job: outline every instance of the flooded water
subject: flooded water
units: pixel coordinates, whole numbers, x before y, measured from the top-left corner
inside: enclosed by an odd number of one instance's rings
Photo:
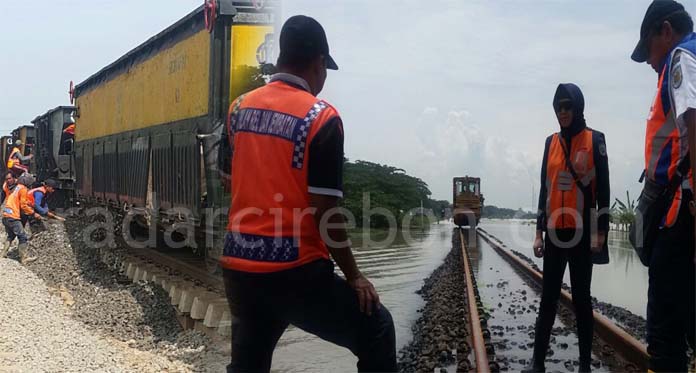
[[[364,245],[365,241],[362,236],[350,235],[353,241],[355,258],[361,270],[374,284],[382,302],[390,311],[395,322],[397,351],[412,338],[411,327],[418,316],[417,310],[423,306],[423,299],[415,292],[423,286],[423,281],[433,270],[439,266],[451,247],[451,233],[454,226],[450,223],[433,224],[430,229],[425,231],[411,231],[412,239],[406,240],[403,234],[398,234],[393,245],[378,244]],[[356,371],[357,360],[348,350],[321,340],[294,327],[290,327],[280,340],[273,357],[272,371],[281,372],[345,372]],[[386,237],[385,232],[372,232],[371,241],[383,241]]]
[[[477,237],[477,246],[469,245],[468,250],[472,263],[472,267],[477,280],[480,296],[486,312],[489,316],[488,325],[491,335],[491,343],[494,345],[497,359],[502,371],[521,371],[531,362],[533,349],[534,330],[540,299],[538,289],[523,281],[510,264],[480,237]],[[576,371],[578,367],[578,340],[574,327],[564,324],[557,315],[550,342],[551,356],[547,356],[545,368],[549,371]],[[601,364],[593,352],[594,371],[601,372],[611,371],[612,369]]]
[[[609,235],[609,247],[610,263],[605,265],[595,265],[593,269],[592,286],[592,295],[599,300],[623,307],[638,315],[646,316],[648,278],[648,269],[643,265],[628,241],[625,233],[611,231]],[[532,246],[535,235],[535,225],[525,222],[505,220],[489,220],[483,219],[480,225],[484,229],[504,242],[508,248],[516,250],[523,253],[534,260],[539,267],[543,268],[543,259],[534,257]],[[570,286],[569,272],[566,268],[565,281]]]
[[[355,256],[359,266],[377,288],[383,304],[388,307],[395,321],[397,345],[397,351],[412,339],[411,328],[418,316],[417,310],[423,306],[423,300],[416,292],[433,270],[439,266],[451,247],[452,223],[433,224],[427,231],[411,232],[412,239],[406,241],[400,233],[392,245],[381,243],[366,244],[361,235],[352,235]],[[474,266],[478,273],[479,286],[490,310],[496,321],[490,325],[508,325],[508,329],[490,329],[501,353],[512,358],[507,365],[513,370],[520,369],[532,353],[529,334],[535,319],[539,296],[522,282],[507,263],[484,242],[479,240]],[[594,266],[592,294],[601,300],[624,307],[637,314],[645,316],[647,288],[647,268],[643,267],[624,236],[612,231],[609,236],[610,264]],[[281,339],[274,354],[272,370],[276,372],[338,372],[355,371],[357,360],[348,350],[321,340],[294,327],[289,327]],[[501,240],[510,248],[526,254],[542,267],[542,259],[534,258],[531,247],[535,232],[535,226],[525,222],[482,220],[481,226]],[[547,368],[562,371],[569,369],[564,365],[577,359],[577,337],[557,320],[554,335],[555,356],[547,364]],[[387,237],[385,232],[372,232],[371,241],[382,241]],[[504,332],[503,345],[497,333]],[[569,275],[566,270],[566,282],[569,283]],[[498,282],[504,283],[498,288]]]

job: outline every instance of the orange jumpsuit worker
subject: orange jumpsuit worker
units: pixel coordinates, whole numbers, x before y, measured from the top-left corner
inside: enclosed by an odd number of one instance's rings
[[[350,350],[358,359],[358,371],[396,372],[395,330],[390,313],[381,303],[374,287],[358,269],[351,251],[342,214],[323,214],[335,207],[342,196],[343,134],[342,121],[336,109],[316,96],[322,89],[329,69],[338,69],[331,56],[323,28],[316,20],[305,16],[293,16],[285,22],[280,35],[280,53],[277,64],[279,73],[272,76],[268,84],[239,97],[232,104],[218,164],[231,164],[232,199],[223,254],[220,260],[232,316],[232,358],[227,372],[269,372],[276,342],[290,324]],[[346,279],[336,276],[331,256],[345,275]],[[331,226],[321,225],[322,217],[327,221]]]
[[[35,260],[36,258],[28,255],[28,238],[24,229],[24,225],[21,220],[21,215],[33,216],[35,219],[40,220],[41,216],[35,212],[31,204],[31,200],[28,195],[28,188],[26,184],[30,184],[25,177],[20,177],[16,186],[5,202],[3,209],[3,215],[2,222],[6,231],[7,239],[0,248],[3,257],[9,249],[10,245],[16,237],[19,241],[18,249],[21,263],[26,264]]]

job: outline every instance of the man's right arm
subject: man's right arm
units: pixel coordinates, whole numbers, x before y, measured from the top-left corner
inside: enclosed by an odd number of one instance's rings
[[[343,196],[343,179],[344,145],[343,126],[340,117],[336,116],[328,121],[317,133],[313,138],[309,146],[308,173],[308,183],[309,203],[311,207],[316,209],[314,216],[316,225],[333,259],[342,271],[351,287],[356,291],[361,311],[368,315],[372,313],[373,305],[379,308],[379,297],[373,285],[362,274],[359,270],[352,253],[346,229],[345,219],[338,209],[338,202]]]
[[[351,249],[351,243],[347,234],[344,216],[337,211],[339,197],[309,193],[310,206],[316,209],[314,216],[318,231],[327,236],[322,237],[332,258],[342,271],[351,287],[356,291],[361,312],[371,315],[373,308],[379,309],[380,305],[379,297],[373,285],[359,270]]]
[[[42,205],[44,194],[39,191],[35,191],[37,192],[34,192],[34,200],[35,202],[33,207],[36,212],[41,215],[46,215],[49,211],[48,207],[44,208]]]

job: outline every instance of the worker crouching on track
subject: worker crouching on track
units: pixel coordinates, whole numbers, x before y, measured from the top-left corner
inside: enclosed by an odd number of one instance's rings
[[[34,211],[40,215],[63,221],[66,220],[50,211],[47,202],[47,197],[58,188],[58,183],[52,179],[48,179],[43,182],[41,186],[30,190],[28,193]]]
[[[323,88],[328,69],[338,69],[331,57],[323,28],[315,19],[296,15],[285,22],[280,35],[280,53],[277,65],[279,72],[264,86],[241,96],[232,103],[226,134],[222,140],[219,163],[222,171],[229,170],[231,152],[232,199],[223,255],[221,261],[226,291],[232,315],[232,357],[228,372],[269,372],[275,344],[290,324],[328,341],[347,348],[358,357],[358,371],[396,372],[395,330],[390,313],[379,301],[375,288],[359,270],[352,254],[342,214],[330,214],[342,196],[343,130],[341,118],[331,105],[315,97]],[[346,279],[336,276],[330,255],[345,274]]]
[[[26,174],[19,178],[16,186],[5,202],[3,208],[3,216],[2,221],[6,231],[7,238],[0,250],[0,257],[4,257],[9,250],[10,245],[16,237],[19,241],[18,249],[21,263],[26,264],[35,260],[37,258],[28,254],[28,238],[24,229],[24,225],[21,219],[21,215],[33,216],[35,219],[40,220],[41,216],[35,212],[32,206],[32,202],[28,194],[28,187],[33,181],[33,177]]]
[[[533,246],[535,255],[543,258],[543,290],[536,326],[533,359],[531,371],[545,371],[544,362],[555,317],[566,265],[569,264],[573,303],[575,310],[580,353],[579,368],[581,372],[590,371],[593,330],[593,315],[590,291],[592,274],[592,252],[599,253],[604,245],[609,226],[607,211],[610,197],[608,164],[604,134],[587,127],[584,118],[584,99],[581,91],[575,84],[559,84],[552,103],[560,126],[560,132],[549,136],[546,140],[541,175],[541,185],[536,239]],[[596,207],[601,211],[597,216]],[[542,233],[546,232],[545,240]]]

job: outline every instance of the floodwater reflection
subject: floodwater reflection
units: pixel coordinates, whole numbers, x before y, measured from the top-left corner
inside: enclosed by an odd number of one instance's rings
[[[397,232],[396,240],[390,245],[381,244],[388,236],[388,231],[372,231],[368,240],[364,232],[352,232],[351,238],[357,263],[361,270],[374,284],[380,296],[381,301],[390,311],[395,322],[397,351],[412,338],[411,328],[418,316],[417,310],[424,305],[421,296],[415,293],[423,285],[423,281],[435,269],[439,266],[451,247],[451,234],[453,226],[451,223],[432,224],[428,230],[410,230],[411,239],[405,239],[403,232]],[[321,340],[294,327],[289,327],[279,342],[273,357],[272,371],[281,372],[334,372],[355,371],[357,360],[348,350]]]
[[[595,265],[593,270],[592,287],[592,293],[597,299],[614,305],[623,307],[636,314],[645,317],[646,313],[648,278],[648,270],[642,263],[628,241],[627,234],[623,232],[610,231],[609,236],[609,247],[610,263],[605,265]],[[480,225],[484,229],[504,242],[507,247],[521,252],[531,258],[541,268],[543,264],[542,259],[534,257],[532,247],[535,234],[535,225],[528,221],[506,220],[491,220],[483,219]],[[565,282],[570,285],[569,270],[565,272]]]

